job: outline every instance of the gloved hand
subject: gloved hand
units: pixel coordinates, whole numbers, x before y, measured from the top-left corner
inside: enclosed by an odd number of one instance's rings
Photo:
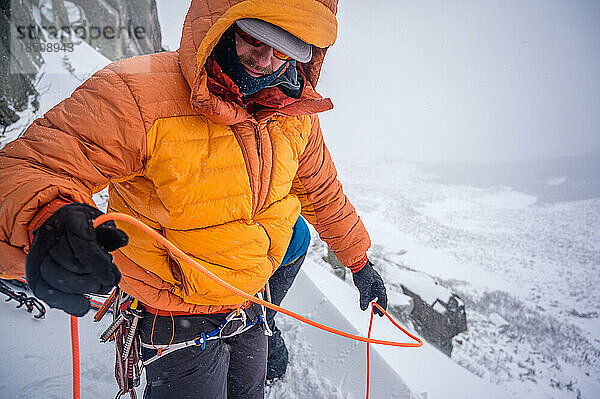
[[[354,285],[358,288],[360,295],[360,307],[362,311],[366,310],[371,302],[377,297],[377,302],[383,309],[387,309],[387,302],[388,302],[385,285],[379,273],[373,268],[373,264],[369,261],[367,261],[366,265],[359,271],[353,274],[353,279]],[[384,316],[383,312],[376,307],[375,306],[374,311],[379,317]]]
[[[94,230],[92,223],[94,219],[102,214],[98,209],[83,203],[74,203],[63,206],[45,221],[34,233],[34,238],[29,253],[26,258],[26,279],[34,294],[50,306],[61,309],[72,315],[80,317],[86,314],[90,308],[90,301],[82,294],[87,293],[107,294],[120,280],[121,274],[112,261],[112,256],[108,253],[126,245],[129,237],[111,221],[104,223]]]

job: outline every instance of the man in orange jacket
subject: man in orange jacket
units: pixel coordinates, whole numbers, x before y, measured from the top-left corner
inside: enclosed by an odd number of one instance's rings
[[[363,311],[373,299],[385,308],[388,303],[384,283],[365,254],[371,243],[363,224],[342,190],[331,158],[324,143],[317,114],[333,107],[330,100],[322,98],[315,90],[326,49],[335,42],[337,0],[247,0],[243,1],[193,0],[186,18],[179,50],[121,60],[102,69],[0,152],[0,272],[2,277],[26,276],[34,293],[50,305],[81,317],[90,307],[84,293],[106,293],[115,285],[142,303],[151,316],[142,319],[139,327],[147,373],[146,398],[262,398],[267,358],[267,339],[262,330],[274,325],[272,312],[261,320],[262,310],[220,287],[127,224],[108,222],[94,230],[91,221],[102,213],[93,206],[91,194],[109,186],[109,210],[131,214],[157,230],[216,275],[251,294],[261,291],[267,282],[272,283],[273,303],[280,303],[302,263],[308,243],[300,212],[314,227],[344,265],[351,269]],[[272,355],[273,377],[285,371],[287,356],[280,334],[274,334]],[[215,336],[204,345],[187,347],[166,353],[155,349],[188,342],[204,332]],[[249,323],[228,322],[242,313]]]

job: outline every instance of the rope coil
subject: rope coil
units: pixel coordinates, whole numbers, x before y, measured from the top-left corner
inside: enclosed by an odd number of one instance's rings
[[[111,212],[100,216],[93,221],[94,228],[110,220],[127,222],[147,233],[166,248],[174,255],[191,265],[209,279],[236,294],[248,300],[284,314],[321,330],[356,341],[365,342],[367,346],[367,399],[369,398],[370,358],[369,344],[374,344],[401,347],[419,347],[423,345],[422,341],[401,326],[380,306],[376,303],[372,303],[368,337],[364,337],[336,329],[309,319],[303,316],[254,296],[235,287],[220,278],[208,270],[156,231],[134,217],[123,213]],[[373,320],[374,306],[377,306],[396,327],[416,342],[400,342],[375,339],[371,338],[371,331]],[[79,396],[75,396],[75,379],[79,387],[79,375],[75,376],[75,372],[79,373],[79,354],[78,345],[75,341],[77,334],[77,323],[73,324],[74,317],[72,317],[73,361],[74,398],[79,399]],[[75,365],[75,345],[77,349],[77,369]]]

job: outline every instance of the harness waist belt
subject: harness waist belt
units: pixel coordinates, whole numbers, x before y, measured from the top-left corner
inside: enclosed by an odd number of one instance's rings
[[[229,313],[217,328],[209,332],[201,332],[199,336],[193,339],[179,343],[163,345],[157,345],[150,343],[141,342],[141,346],[148,349],[152,349],[157,351],[156,355],[147,360],[143,361],[143,365],[146,366],[157,360],[162,356],[191,346],[199,346],[204,351],[206,342],[212,340],[229,338],[243,333],[256,325],[262,325],[266,335],[270,336],[272,333],[266,321],[266,309],[261,305],[260,308],[255,310],[255,307],[249,307],[246,309],[236,309]],[[239,323],[236,329],[235,323]]]

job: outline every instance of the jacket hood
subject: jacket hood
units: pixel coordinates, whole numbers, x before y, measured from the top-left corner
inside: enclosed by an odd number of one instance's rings
[[[185,19],[179,49],[180,68],[191,89],[191,103],[195,109],[217,123],[233,124],[248,118],[248,114],[236,104],[228,103],[220,99],[207,89],[207,76],[204,66],[208,57],[224,32],[238,19],[247,18],[258,18],[279,26],[313,46],[313,56],[311,60],[301,65],[312,88],[316,87],[327,48],[335,42],[337,33],[337,21],[335,15],[337,11],[337,0],[192,0],[191,4]],[[320,98],[316,93],[311,92],[313,98]]]

